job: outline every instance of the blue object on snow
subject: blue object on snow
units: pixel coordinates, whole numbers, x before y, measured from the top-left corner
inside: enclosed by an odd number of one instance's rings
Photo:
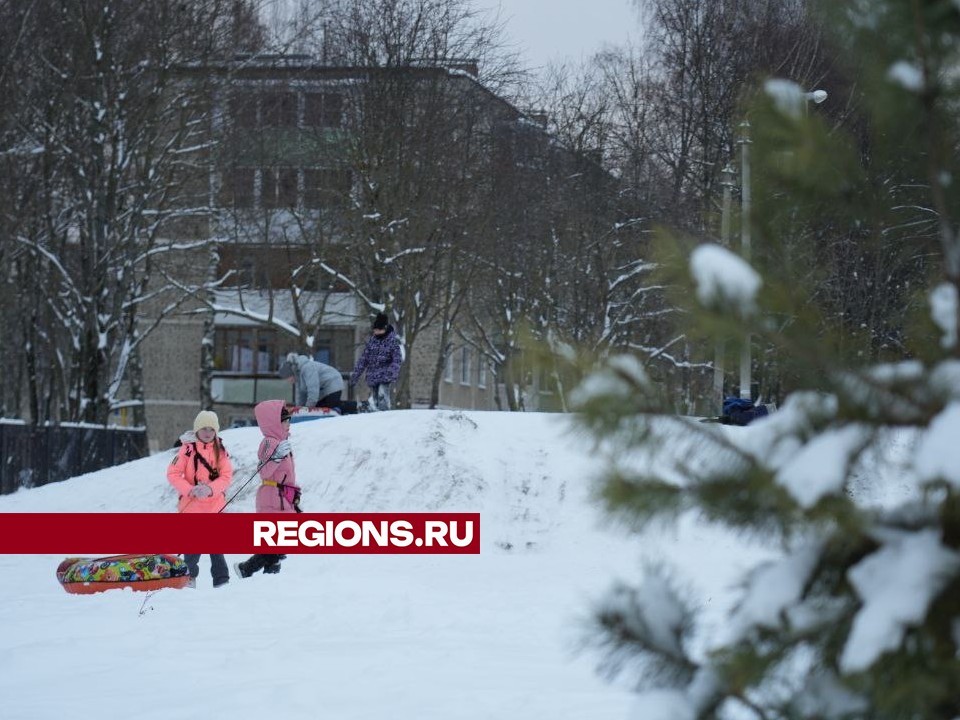
[[[745,426],[757,418],[767,416],[769,413],[768,409],[764,404],[756,405],[750,400],[731,396],[724,399],[721,422],[741,426]]]

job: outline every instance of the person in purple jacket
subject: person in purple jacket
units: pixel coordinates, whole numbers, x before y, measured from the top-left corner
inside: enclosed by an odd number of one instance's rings
[[[367,403],[367,410],[391,410],[391,387],[398,379],[403,356],[400,342],[393,328],[389,323],[387,315],[379,313],[373,323],[372,334],[354,368],[349,383],[352,388],[366,372],[366,382],[370,389],[372,395]]]

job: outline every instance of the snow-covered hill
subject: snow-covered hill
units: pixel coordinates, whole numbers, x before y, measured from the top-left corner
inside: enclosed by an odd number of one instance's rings
[[[198,590],[157,592],[141,610],[144,594],[118,591],[92,596],[69,596],[53,576],[59,556],[0,556],[0,616],[7,619],[0,637],[2,717],[24,719],[99,718],[327,718],[346,719],[623,718],[632,699],[627,687],[607,684],[595,674],[596,656],[579,651],[592,605],[617,575],[632,575],[638,556],[637,540],[606,529],[589,495],[598,465],[586,440],[574,433],[567,417],[556,415],[411,411],[325,420],[293,425],[293,447],[307,511],[480,511],[483,547],[480,556],[290,556],[279,576],[257,576],[213,591],[204,557]],[[173,450],[121,466],[0,498],[0,512],[170,512],[176,500],[164,477]],[[235,488],[253,473],[259,430],[245,427],[223,433],[235,465]],[[251,482],[229,509],[252,512],[256,482]]]
[[[117,591],[91,596],[67,596],[54,578],[59,556],[0,556],[0,699],[0,717],[20,720],[218,718],[260,720],[264,718],[440,720],[620,719],[645,716],[630,689],[631,674],[610,684],[597,675],[598,654],[585,645],[592,609],[617,578],[635,584],[642,561],[674,566],[677,578],[703,612],[702,638],[718,635],[740,593],[731,580],[776,552],[708,526],[689,513],[672,526],[654,526],[638,537],[610,524],[590,498],[603,462],[591,444],[564,415],[430,411],[404,411],[315,421],[293,426],[292,439],[306,511],[468,511],[481,513],[480,556],[290,556],[279,575],[236,579],[223,589],[211,589],[207,558],[202,558],[199,589],[145,594]],[[172,512],[177,502],[164,477],[173,449],[145,459],[53,485],[0,497],[0,512]],[[235,462],[235,489],[254,473],[258,429],[226,430],[223,438]],[[883,501],[906,493],[898,470],[884,483],[874,473],[859,492]],[[256,481],[249,484],[227,511],[252,512]],[[765,428],[715,428],[744,445]],[[679,423],[675,437],[679,447],[688,447],[695,437]]]
[[[354,416],[294,424],[291,431],[299,482],[304,488],[303,508],[308,511],[484,511],[484,529],[522,527],[534,535],[578,513],[596,466],[582,437],[561,415],[417,411],[413,412]],[[164,476],[174,451],[170,450],[147,458],[67,481],[0,498],[1,511],[96,512],[170,512],[175,506],[175,495]],[[232,457],[235,471],[231,495],[256,469],[256,449],[261,437],[257,427],[226,430],[222,437]],[[250,482],[226,511],[252,512],[257,482]],[[563,502],[568,492],[573,493],[572,502]]]

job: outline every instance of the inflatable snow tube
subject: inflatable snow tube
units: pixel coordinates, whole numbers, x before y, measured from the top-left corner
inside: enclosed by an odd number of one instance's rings
[[[183,560],[175,555],[157,554],[153,555],[122,555],[97,558],[68,558],[61,562],[57,569],[57,578],[67,592],[73,594],[90,594],[113,589],[128,587],[136,591],[151,591],[163,588],[183,588],[188,584],[189,576],[187,567]]]
[[[291,414],[290,420],[292,424],[311,421],[320,419],[337,418],[341,416],[339,412],[332,408],[324,407],[310,408],[299,406],[288,407]]]

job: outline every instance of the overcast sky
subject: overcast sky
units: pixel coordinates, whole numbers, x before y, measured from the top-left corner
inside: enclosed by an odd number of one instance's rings
[[[501,20],[505,23],[507,40],[515,50],[520,52],[525,63],[530,69],[544,66],[550,62],[569,61],[577,63],[600,51],[607,44],[622,45],[629,39],[637,39],[639,32],[639,22],[634,0],[471,0],[475,9],[495,11],[499,8]],[[263,7],[263,19],[269,25],[289,19],[302,0],[267,0]]]
[[[551,61],[567,60],[578,62],[601,50],[605,44],[623,44],[629,37],[636,38],[638,22],[633,0],[476,0],[477,6],[495,9],[499,6],[511,40],[522,53],[527,64],[532,67],[542,66]]]

